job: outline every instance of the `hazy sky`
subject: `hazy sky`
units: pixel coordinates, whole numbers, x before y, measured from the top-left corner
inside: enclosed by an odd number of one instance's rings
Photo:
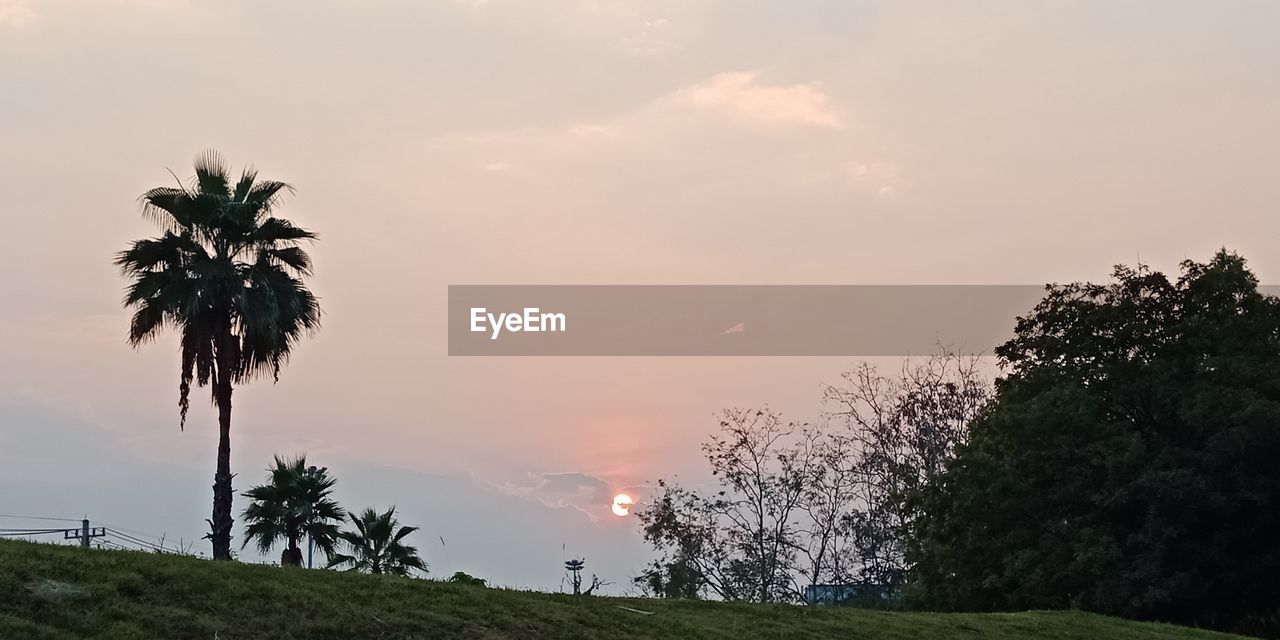
[[[0,475],[0,513],[92,517],[120,527],[189,539],[205,532],[215,449],[214,411],[195,402],[186,433],[176,428],[177,350],[172,337],[134,353],[124,342],[128,316],[119,306],[123,282],[109,263],[113,252],[156,230],[138,216],[138,194],[189,173],[194,154],[211,146],[299,189],[281,212],[320,234],[313,285],[327,312],[320,335],[302,345],[277,386],[261,382],[236,393],[232,446],[237,490],[259,481],[272,453],[304,451],[340,476],[339,497],[350,507],[397,504],[437,575],[463,569],[503,584],[557,588],[564,555],[588,555],[588,568],[622,585],[648,558],[631,519],[608,515],[608,495],[664,476],[701,477],[697,447],[720,407],[768,402],[798,420],[818,417],[819,382],[836,380],[847,359],[448,358],[444,299],[448,284],[612,284],[1021,283],[1100,278],[1117,262],[1145,261],[1164,270],[1225,245],[1244,253],[1264,282],[1280,282],[1276,211],[1280,196],[1280,3],[1257,2],[826,2],[530,0],[406,1],[0,0]]]

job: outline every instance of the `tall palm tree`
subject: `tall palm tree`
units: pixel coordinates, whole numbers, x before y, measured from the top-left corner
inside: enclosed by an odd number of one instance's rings
[[[214,152],[206,152],[195,160],[195,176],[189,183],[151,189],[141,196],[144,215],[159,223],[165,232],[160,237],[137,241],[116,256],[115,263],[130,281],[124,300],[125,307],[134,309],[128,340],[135,347],[152,340],[166,327],[179,332],[181,348],[179,397],[180,425],[185,426],[191,383],[209,387],[219,418],[219,440],[213,488],[213,509],[209,524],[214,559],[230,559],[233,495],[229,440],[233,387],[262,375],[277,376],[300,337],[319,327],[320,311],[316,297],[304,286],[303,279],[311,274],[311,260],[299,243],[315,239],[315,234],[271,215],[281,196],[292,188],[283,182],[258,179],[255,171],[247,167],[234,183],[223,159]]]
[[[394,516],[395,506],[382,514],[369,507],[358,515],[349,513],[350,518],[355,526],[355,531],[345,531],[339,534],[351,553],[347,554],[338,553],[330,556],[329,568],[344,566],[350,571],[366,571],[370,573],[406,576],[411,575],[413,571],[427,572],[427,565],[417,554],[416,547],[401,543],[403,539],[419,528],[408,526],[400,526]]]
[[[281,556],[281,566],[303,566],[303,556],[299,543],[305,536],[327,556],[332,555],[340,532],[336,523],[345,519],[346,513],[330,495],[337,480],[329,475],[327,468],[308,467],[304,455],[288,461],[274,457],[274,467],[268,469],[268,483],[254,487],[241,495],[253,501],[241,514],[246,523],[243,547],[254,541],[264,555],[282,539],[287,544]]]

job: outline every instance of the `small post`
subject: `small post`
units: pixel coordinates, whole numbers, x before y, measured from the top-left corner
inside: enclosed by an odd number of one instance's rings
[[[90,546],[90,522],[87,517],[82,520],[82,527],[80,539],[82,549],[88,549]]]

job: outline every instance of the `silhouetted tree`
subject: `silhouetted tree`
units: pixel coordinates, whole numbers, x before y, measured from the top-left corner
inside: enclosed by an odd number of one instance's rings
[[[328,568],[345,567],[351,571],[363,571],[375,574],[409,576],[416,572],[427,573],[427,564],[418,556],[416,547],[405,544],[402,540],[419,528],[410,526],[400,526],[394,515],[395,507],[391,508],[381,514],[369,507],[359,514],[348,514],[356,530],[340,532],[339,537],[344,543],[349,553],[335,553],[330,556]]]
[[[883,376],[867,365],[845,374],[843,383],[825,389],[829,420],[822,426],[785,422],[769,408],[726,410],[718,430],[702,447],[719,488],[710,492],[694,491],[660,479],[655,497],[637,512],[647,540],[663,555],[634,581],[650,593],[671,597],[699,597],[705,594],[728,600],[795,601],[806,586],[825,583],[874,585],[889,593],[902,585],[908,566],[904,557],[906,529],[915,516],[910,498],[943,468],[990,397],[990,383],[979,374],[978,360],[946,350],[922,363],[907,361],[898,377]]]
[[[687,599],[700,599],[703,588],[704,579],[695,565],[687,558],[677,553],[664,561],[654,560],[649,567],[633,578],[633,583],[650,597]]]
[[[912,498],[944,470],[958,446],[967,443],[970,425],[988,406],[993,391],[990,379],[982,373],[979,359],[940,345],[938,352],[923,361],[907,360],[897,375],[885,375],[866,363],[843,374],[841,383],[825,387],[824,397],[832,420],[843,423],[843,429],[834,430],[822,450],[822,472],[814,476],[813,491],[818,509],[811,520],[821,525],[820,534],[831,537],[833,547],[826,563],[812,563],[814,577],[828,582],[900,587],[905,583],[909,566],[906,555],[908,529],[917,515]]]
[[[635,512],[643,529],[644,538],[663,555],[655,563],[661,573],[649,577],[669,581],[672,566],[680,577],[696,580],[695,592],[701,597],[704,591],[723,600],[751,599],[755,582],[739,557],[719,514],[713,509],[709,497],[660,478],[655,498]]]
[[[219,439],[213,488],[214,496],[209,535],[215,559],[230,559],[233,491],[230,464],[230,432],[233,387],[260,375],[277,376],[301,335],[319,327],[320,310],[316,299],[302,282],[311,272],[311,260],[298,243],[315,239],[315,235],[271,214],[282,194],[291,188],[282,182],[257,179],[256,171],[246,168],[234,182],[221,156],[209,151],[195,160],[195,177],[190,183],[151,189],[142,195],[143,213],[165,229],[161,237],[137,241],[116,256],[115,263],[130,281],[123,304],[134,309],[128,338],[133,347],[154,339],[166,326],[180,333],[181,356],[179,398],[181,424],[185,425],[190,385],[210,386],[219,421]]]
[[[816,463],[815,450],[820,433],[808,425],[784,422],[779,414],[767,408],[725,410],[719,428],[702,447],[720,490],[710,495],[687,491],[676,485],[660,481],[658,498],[639,514],[648,541],[672,556],[663,561],[669,565],[676,561],[694,566],[704,586],[723,598],[768,602],[792,600],[797,596],[793,573],[798,531],[796,519]]]
[[[1031,314],[1017,321],[1015,337],[995,351],[1011,372],[998,383],[995,403],[973,425],[970,444],[962,446],[941,477],[927,488],[913,538],[914,580],[925,605],[945,609],[1081,608],[1113,614],[1259,632],[1252,621],[1273,616],[1280,601],[1280,464],[1280,300],[1262,294],[1242,258],[1223,251],[1207,263],[1185,262],[1176,281],[1145,267],[1117,267],[1111,283],[1052,286]]]
[[[307,467],[305,455],[286,461],[277,456],[274,467],[268,470],[268,482],[253,488],[241,495],[252,500],[241,516],[246,520],[244,547],[254,541],[262,553],[268,553],[277,542],[283,540],[286,544],[280,560],[282,566],[302,566],[303,555],[299,544],[305,536],[327,556],[332,554],[339,535],[338,523],[346,517],[346,513],[331,496],[336,480],[328,474],[327,468]]]

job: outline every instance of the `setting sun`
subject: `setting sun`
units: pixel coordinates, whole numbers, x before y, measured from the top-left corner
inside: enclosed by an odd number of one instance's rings
[[[632,497],[626,494],[619,494],[614,496],[611,508],[613,514],[620,517],[627,516],[634,501]]]

